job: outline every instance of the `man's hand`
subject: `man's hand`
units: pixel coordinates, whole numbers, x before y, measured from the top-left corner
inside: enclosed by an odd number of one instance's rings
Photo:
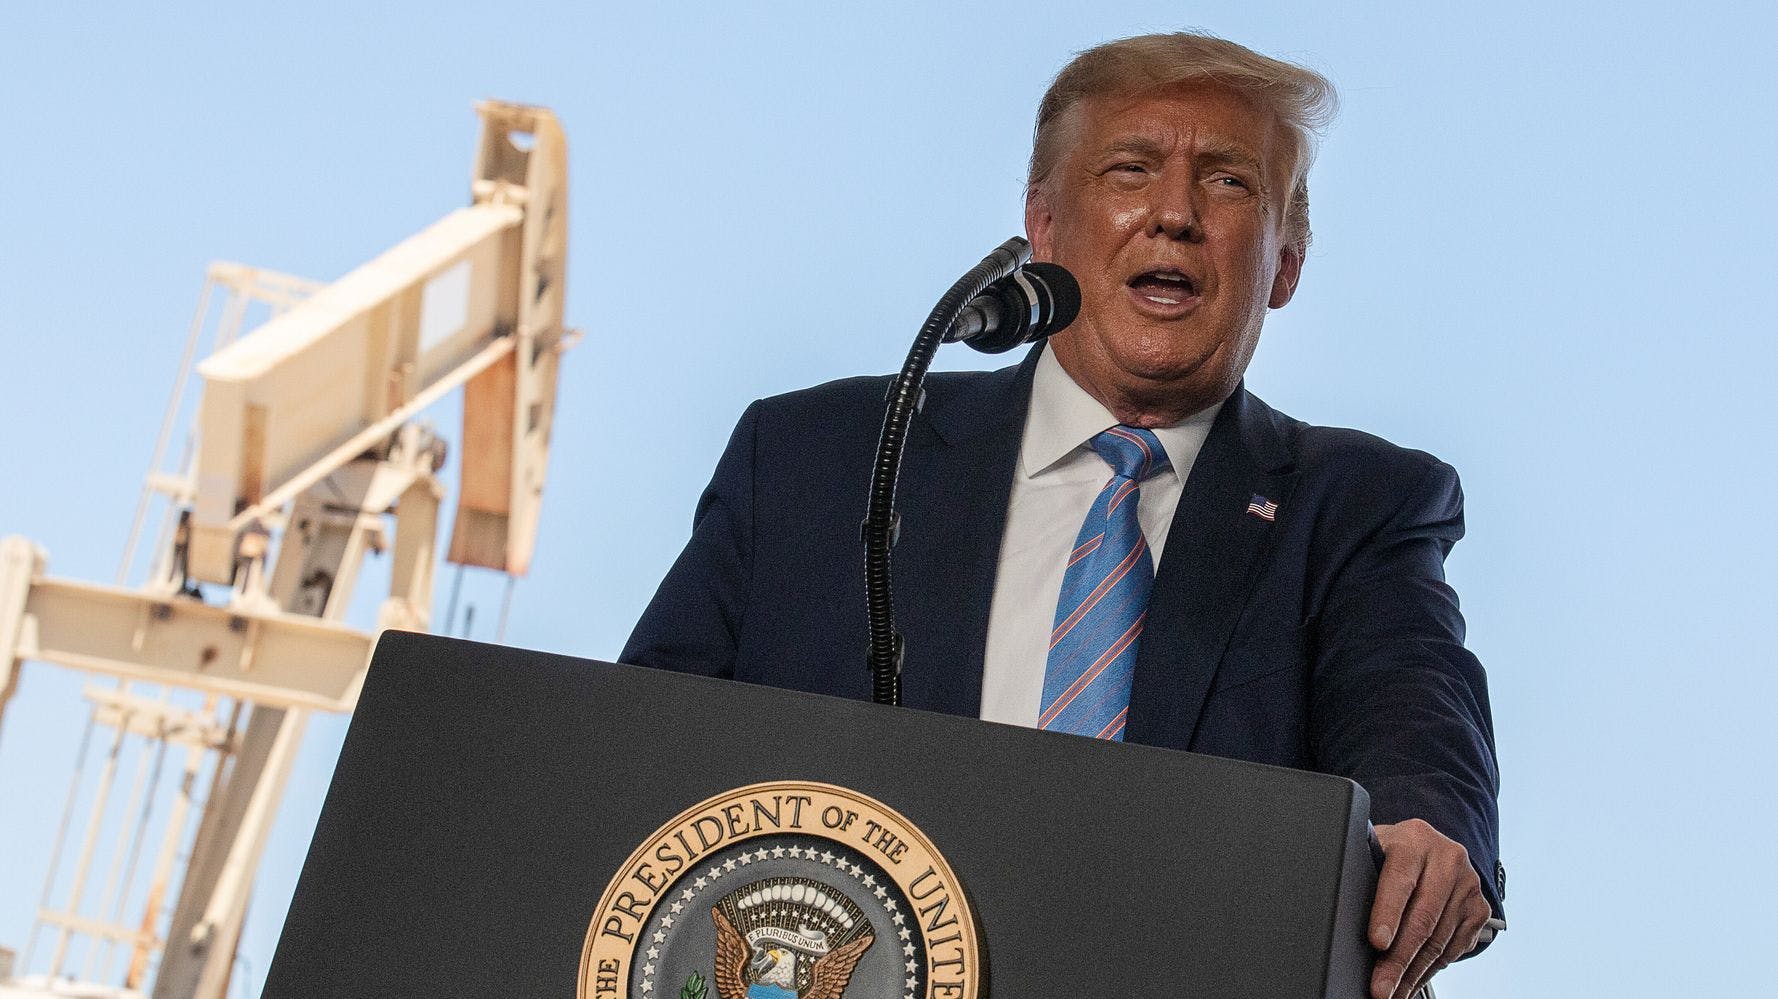
[[[1374,827],[1385,857],[1370,918],[1369,942],[1381,953],[1374,970],[1371,986],[1372,999],[1406,999],[1437,972],[1473,948],[1491,912],[1464,846],[1444,836],[1423,820],[1414,819]]]

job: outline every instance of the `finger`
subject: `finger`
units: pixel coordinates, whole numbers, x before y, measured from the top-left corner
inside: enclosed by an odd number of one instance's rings
[[[1449,897],[1434,929],[1407,966],[1396,994],[1404,997],[1410,995],[1438,970],[1448,965],[1456,955],[1453,951],[1452,944],[1468,913],[1465,894],[1459,886]]]
[[[1373,972],[1372,993],[1375,999],[1391,999],[1400,993],[1408,966],[1435,931],[1450,898],[1449,882],[1424,877],[1402,916],[1391,946],[1378,962]]]
[[[1455,952],[1452,959],[1456,960],[1466,956],[1475,950],[1481,941],[1481,936],[1491,912],[1483,915],[1473,916],[1465,922],[1453,939],[1453,944],[1460,944],[1462,948]]]
[[[1394,941],[1404,912],[1425,867],[1426,859],[1424,852],[1410,849],[1404,843],[1397,848],[1386,851],[1384,863],[1378,877],[1378,884],[1372,907],[1369,936],[1371,945],[1378,951],[1389,951]]]
[[[1492,911],[1480,890],[1479,882],[1460,883],[1452,910],[1460,914],[1457,925],[1441,955],[1416,977],[1411,969],[1405,979],[1412,981],[1414,990],[1423,987],[1439,972],[1474,949]]]

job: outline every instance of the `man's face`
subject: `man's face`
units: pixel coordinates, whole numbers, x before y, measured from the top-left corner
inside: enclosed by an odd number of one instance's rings
[[[1292,181],[1289,142],[1277,122],[1242,93],[1216,85],[1193,83],[1122,97],[1090,98],[1073,107],[1062,124],[1073,143],[1027,201],[1026,224],[1036,259],[1060,263],[1076,276],[1082,288],[1082,311],[1070,328],[1050,340],[1058,359],[1073,378],[1127,424],[1165,426],[1224,399],[1241,377],[1256,346],[1266,310],[1288,303],[1300,272],[1301,250],[1284,241],[1283,226]]]

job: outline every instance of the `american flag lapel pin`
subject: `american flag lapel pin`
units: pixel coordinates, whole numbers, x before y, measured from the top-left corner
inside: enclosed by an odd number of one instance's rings
[[[1245,512],[1268,522],[1274,522],[1278,508],[1278,504],[1264,496],[1254,494],[1246,508]]]

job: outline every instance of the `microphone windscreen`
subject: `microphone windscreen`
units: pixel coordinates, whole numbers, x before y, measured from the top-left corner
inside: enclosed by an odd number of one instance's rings
[[[1078,315],[1081,303],[1080,287],[1072,274],[1060,265],[1048,262],[1037,262],[1026,265],[1024,270],[1049,289],[1052,298],[1049,321],[1044,324],[1043,335],[1050,335],[1061,331],[1071,324]]]

